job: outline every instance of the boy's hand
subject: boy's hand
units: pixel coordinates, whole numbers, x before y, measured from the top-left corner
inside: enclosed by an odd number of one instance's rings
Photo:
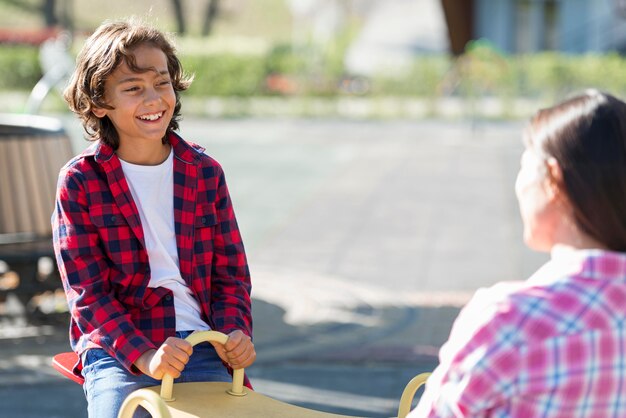
[[[152,349],[145,352],[135,361],[134,365],[143,373],[157,380],[161,380],[165,374],[169,374],[174,378],[178,378],[188,361],[193,351],[192,345],[187,341],[183,339],[173,337],[169,337],[157,350]]]
[[[227,342],[223,345],[216,342],[211,342],[215,348],[217,353],[222,360],[234,369],[246,368],[253,364],[256,358],[256,354],[255,349],[250,337],[239,330],[235,330],[229,334]]]

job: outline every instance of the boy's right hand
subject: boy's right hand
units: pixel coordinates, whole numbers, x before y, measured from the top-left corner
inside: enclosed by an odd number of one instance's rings
[[[169,374],[174,378],[178,378],[188,361],[193,351],[192,345],[187,341],[183,339],[173,337],[169,337],[157,350],[152,349],[145,352],[135,361],[134,365],[143,373],[157,380],[161,380],[165,374]]]

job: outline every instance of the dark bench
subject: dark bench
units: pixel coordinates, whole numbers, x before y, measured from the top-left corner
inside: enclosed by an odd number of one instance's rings
[[[5,297],[8,292],[13,292],[26,307],[33,296],[47,290],[58,289],[61,285],[55,265],[52,242],[51,215],[53,211],[57,179],[60,168],[73,156],[70,139],[58,119],[31,115],[0,115],[0,259],[8,265],[8,272],[0,273],[4,275],[13,274],[19,279],[15,287],[0,289],[1,296]],[[40,268],[42,258],[47,258],[50,269],[43,273]]]

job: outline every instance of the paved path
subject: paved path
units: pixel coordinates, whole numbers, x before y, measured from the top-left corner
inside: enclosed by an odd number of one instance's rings
[[[224,167],[247,249],[254,282],[255,342],[260,356],[249,372],[258,390],[277,398],[314,408],[362,416],[382,417],[394,415],[403,386],[414,374],[434,368],[437,349],[446,338],[457,311],[475,289],[505,279],[523,279],[545,259],[524,249],[513,186],[521,152],[520,123],[488,123],[476,124],[429,121],[368,122],[328,120],[187,120],[182,123],[183,136],[202,144]],[[34,333],[51,335],[9,339],[10,333],[28,328],[0,324],[0,402],[14,417],[57,416],[81,417],[84,409],[80,388],[57,377],[45,366],[53,353],[67,349],[63,328],[37,328]],[[68,122],[72,136],[80,137],[80,127]],[[30,400],[36,398],[48,404],[46,412]],[[76,150],[85,145],[76,138]]]

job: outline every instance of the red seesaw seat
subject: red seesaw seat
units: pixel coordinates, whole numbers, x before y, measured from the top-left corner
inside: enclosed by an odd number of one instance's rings
[[[72,370],[74,366],[78,360],[78,356],[73,352],[64,352],[58,354],[53,357],[52,364],[54,368],[64,376],[72,380],[77,383],[82,385],[84,383],[84,379],[80,376],[75,375]]]

